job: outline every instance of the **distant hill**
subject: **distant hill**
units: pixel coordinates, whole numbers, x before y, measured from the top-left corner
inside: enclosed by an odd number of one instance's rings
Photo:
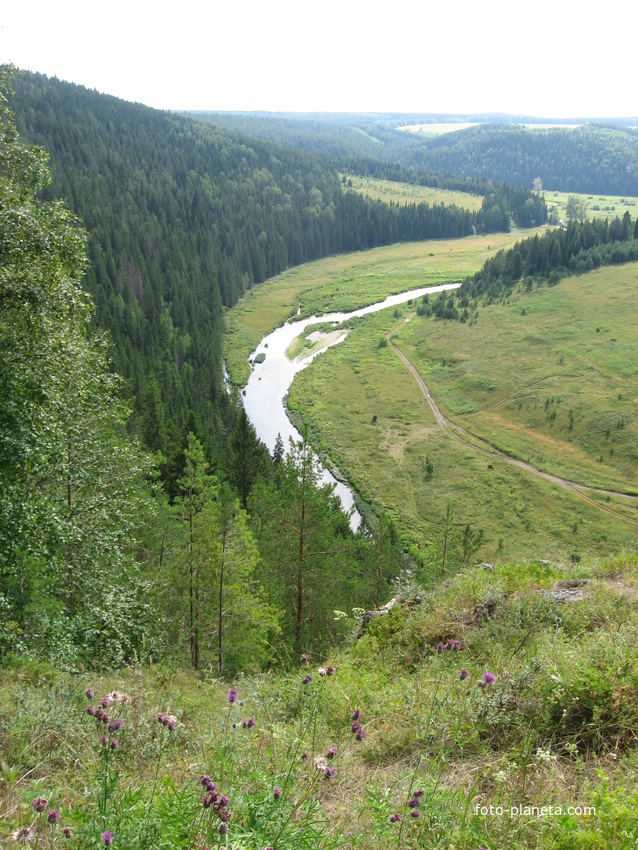
[[[629,126],[592,124],[569,127],[522,127],[529,119],[506,116],[460,116],[458,120],[479,121],[478,126],[430,137],[397,129],[400,125],[431,122],[433,116],[348,115],[338,116],[274,116],[225,113],[197,113],[199,117],[218,126],[239,130],[245,134],[301,149],[324,153],[337,157],[363,157],[444,174],[453,174],[469,178],[503,181],[531,188],[535,178],[540,177],[545,189],[582,193],[591,193],[638,196],[638,132]]]

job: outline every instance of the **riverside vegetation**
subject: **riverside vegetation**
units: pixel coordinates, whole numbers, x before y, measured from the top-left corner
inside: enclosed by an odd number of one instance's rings
[[[0,663],[0,843],[16,846],[257,848],[471,846],[596,845],[635,840],[635,697],[635,556],[571,559],[571,565],[471,566],[484,544],[485,530],[464,518],[459,529],[448,503],[437,548],[418,549],[407,530],[379,506],[356,535],[328,489],[319,487],[308,440],[267,454],[233,395],[221,387],[220,307],[282,264],[354,244],[397,239],[397,231],[376,226],[392,220],[414,239],[421,219],[459,235],[475,214],[461,210],[395,209],[344,192],[336,171],[318,159],[257,145],[45,79],[28,77],[20,95],[20,125],[53,144],[57,175],[90,230],[88,244],[80,221],[55,196],[44,151],[21,141],[5,98],[0,105]],[[484,185],[491,192],[475,223],[510,228],[509,200],[522,216],[545,207],[526,190]],[[476,272],[475,250],[490,256],[513,237],[493,235],[462,243],[432,242],[425,265],[433,276],[435,250],[459,253]],[[501,809],[520,802],[566,807],[555,820],[503,818]],[[325,292],[308,292],[303,310],[341,296],[333,279]],[[421,274],[424,263],[404,245],[408,277]],[[362,605],[388,611],[366,624]],[[345,285],[347,299],[358,298],[356,274]],[[222,218],[214,200],[222,193],[229,204]],[[284,209],[278,183],[292,191]],[[437,467],[426,459],[425,477],[436,477]],[[109,192],[95,176],[107,172]]]

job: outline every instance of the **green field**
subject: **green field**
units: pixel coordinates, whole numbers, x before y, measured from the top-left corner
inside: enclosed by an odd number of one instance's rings
[[[586,216],[589,221],[595,218],[607,218],[612,219],[617,216],[621,218],[627,209],[631,214],[633,220],[636,216],[636,207],[638,203],[638,199],[631,197],[589,195],[551,191],[543,192],[546,202],[548,211],[551,215],[554,208],[559,219],[567,220],[566,208],[568,199],[572,196],[586,203]]]
[[[453,205],[473,211],[480,211],[483,200],[482,196],[464,192],[448,190],[378,179],[370,177],[360,177],[353,175],[347,175],[348,183],[356,191],[373,199],[395,204],[426,203],[432,206],[433,204]]]
[[[590,493],[584,498],[525,470],[512,467],[503,455],[517,457],[538,469],[584,485],[630,494],[638,492],[638,351],[634,320],[638,305],[638,265],[603,269],[528,293],[515,290],[507,303],[481,308],[473,325],[417,317],[414,303],[355,321],[347,340],[323,354],[293,382],[288,407],[305,421],[317,446],[335,462],[367,503],[386,510],[397,522],[411,545],[422,552],[438,542],[443,514],[449,501],[457,526],[469,523],[486,534],[481,556],[497,560],[532,557],[561,559],[597,555],[635,545],[638,513],[637,501],[609,493]],[[301,306],[303,311],[319,313],[375,301],[389,292],[464,277],[490,253],[521,235],[508,235],[404,245],[325,260],[288,272],[256,290],[231,311],[225,349],[232,380],[239,385],[249,373],[245,358],[262,336]],[[479,439],[469,446],[455,439],[439,425],[415,380],[385,340],[387,333],[419,370],[444,415]],[[435,467],[432,475],[425,471],[428,461]],[[296,355],[307,342],[293,346]]]
[[[532,235],[534,231],[514,231],[508,234],[493,234],[457,239],[404,243],[357,253],[338,255],[291,269],[251,290],[226,316],[226,333],[224,339],[224,355],[231,382],[242,387],[248,379],[250,369],[247,359],[264,335],[301,311],[301,315],[318,315],[335,310],[351,310],[379,301],[391,294],[425,286],[457,281],[478,270],[486,260],[498,250],[512,246],[524,233]]]
[[[479,320],[471,326],[455,322],[415,321],[405,326],[392,338],[422,374],[443,413],[500,449],[543,469],[580,483],[606,488],[638,492],[638,336],[635,329],[638,312],[638,264],[602,269],[583,276],[568,278],[552,289],[544,286],[530,294],[514,293],[506,305],[493,305],[479,312]]]

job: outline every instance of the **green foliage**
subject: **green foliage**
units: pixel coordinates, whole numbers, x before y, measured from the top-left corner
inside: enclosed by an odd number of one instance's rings
[[[3,235],[0,256],[0,377],[2,446],[0,460],[0,586],[13,636],[7,648],[18,648],[18,633],[29,634],[29,647],[65,666],[85,663],[119,665],[140,647],[148,613],[143,599],[145,584],[133,557],[138,533],[152,512],[146,480],[151,474],[151,462],[125,433],[128,411],[119,398],[119,380],[109,372],[105,340],[98,335],[89,341],[85,329],[92,307],[79,282],[86,264],[84,232],[62,203],[39,199],[49,180],[44,151],[21,144],[4,95],[10,71],[4,68],[0,85],[2,89],[0,156],[0,229]]]

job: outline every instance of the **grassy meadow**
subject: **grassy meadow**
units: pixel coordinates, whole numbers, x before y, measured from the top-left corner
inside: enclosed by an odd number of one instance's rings
[[[586,219],[591,220],[598,218],[607,218],[612,219],[616,217],[622,218],[624,212],[628,210],[634,220],[636,216],[636,207],[638,199],[632,197],[588,195],[575,193],[568,193],[553,191],[543,191],[549,214],[554,210],[559,219],[567,220],[567,202],[570,196],[575,197],[586,205]]]
[[[224,355],[231,382],[237,386],[244,386],[251,371],[247,359],[264,335],[299,313],[303,316],[317,315],[336,310],[351,310],[377,302],[392,294],[420,287],[458,281],[478,270],[488,258],[502,248],[511,247],[524,232],[511,233],[401,244],[349,254],[338,255],[291,269],[249,291],[226,316],[226,333],[224,339]]]
[[[483,200],[482,196],[459,191],[447,190],[379,179],[371,177],[361,177],[354,175],[346,175],[349,187],[362,194],[369,197],[373,200],[380,200],[386,203],[392,202],[400,205],[425,203],[431,206],[436,204],[449,206],[453,205],[473,211],[480,211]]]
[[[471,568],[427,592],[405,581],[393,589],[397,602],[388,614],[375,618],[355,640],[355,620],[342,621],[346,645],[328,660],[301,659],[287,672],[270,672],[223,684],[204,671],[199,675],[165,666],[135,663],[117,672],[68,674],[22,659],[5,664],[0,687],[0,846],[132,850],[332,850],[355,847],[364,850],[518,850],[541,848],[624,850],[638,843],[636,730],[638,726],[638,560],[623,555],[592,566],[526,564]]]
[[[294,380],[288,399],[290,409],[302,415],[317,446],[330,456],[365,500],[391,515],[414,551],[431,562],[439,560],[447,505],[452,507],[454,524],[483,530],[485,538],[479,556],[491,560],[535,558],[562,560],[600,555],[633,545],[637,526],[599,508],[554,484],[508,464],[504,459],[457,442],[439,426],[413,377],[385,341],[385,335],[412,313],[414,305],[401,308],[399,318],[392,309],[360,320],[344,342],[322,354]],[[600,497],[601,506],[637,518],[636,510],[619,499]],[[431,327],[435,322],[412,317],[403,333],[419,333],[420,326]],[[485,309],[480,313],[477,327],[485,322]],[[433,463],[434,471],[428,475],[428,462]]]
[[[417,319],[401,327],[392,339],[416,366],[445,415],[503,451],[570,480],[596,487],[638,493],[638,336],[635,329],[638,312],[638,264],[630,264],[565,279],[556,287],[543,286],[530,293],[515,292],[505,304],[496,304],[479,310],[478,320],[468,324]]]

